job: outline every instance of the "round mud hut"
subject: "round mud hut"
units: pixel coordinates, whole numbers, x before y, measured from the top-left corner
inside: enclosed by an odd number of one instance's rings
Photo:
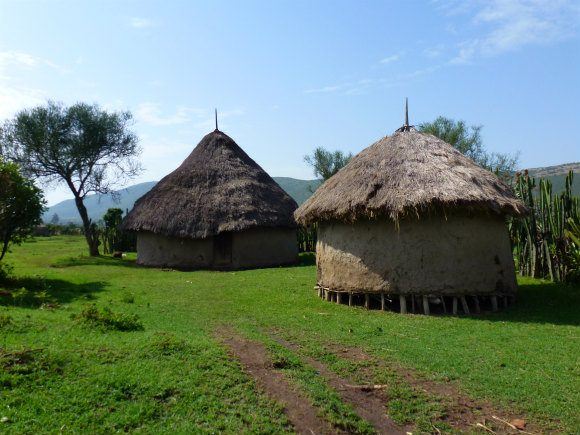
[[[296,221],[303,225],[318,224],[318,239],[316,247],[317,285],[319,296],[331,301],[405,312],[439,313],[478,312],[482,309],[497,310],[498,306],[514,299],[517,290],[514,265],[506,223],[506,215],[519,216],[528,211],[496,175],[482,168],[448,144],[434,136],[418,132],[407,123],[392,135],[383,138],[358,154],[342,169],[322,185],[295,213]]]
[[[146,194],[138,200],[123,222],[123,228],[137,232],[137,262],[142,265],[190,269],[199,268],[234,269],[276,266],[295,263],[297,259],[296,225],[293,214],[297,207],[296,202],[253,160],[227,135],[217,129],[206,135],[182,164],[159,182]]]

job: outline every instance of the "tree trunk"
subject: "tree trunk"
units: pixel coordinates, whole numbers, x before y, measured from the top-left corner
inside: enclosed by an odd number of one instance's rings
[[[0,253],[0,261],[3,259],[8,249],[9,243],[9,239],[10,238],[6,237],[2,244],[2,249]]]
[[[75,196],[75,202],[83,223],[84,230],[84,234],[89,248],[89,256],[99,256],[99,252],[98,248],[99,244],[98,235],[92,227],[90,218],[88,217],[88,213],[86,207],[84,206],[83,199],[79,196]]]

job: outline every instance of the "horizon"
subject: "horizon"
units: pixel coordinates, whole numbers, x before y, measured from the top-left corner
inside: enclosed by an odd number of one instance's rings
[[[195,4],[180,1],[164,5],[154,2],[87,2],[79,5],[69,0],[54,4],[5,2],[0,20],[0,120],[8,119],[20,110],[52,99],[69,105],[77,101],[94,102],[109,110],[130,110],[135,116],[134,130],[141,139],[144,172],[126,186],[159,179],[177,167],[214,124],[213,111],[217,106],[220,129],[228,133],[271,176],[313,180],[314,176],[302,158],[317,146],[357,153],[404,123],[404,99],[408,96],[411,124],[431,121],[440,115],[482,126],[483,144],[491,152],[520,153],[519,168],[536,168],[580,161],[580,145],[564,126],[577,125],[580,106],[580,46],[578,38],[580,8],[574,1],[549,1],[498,0],[489,2],[444,0],[406,3],[294,2],[262,3],[255,1],[239,4],[225,1]],[[72,196],[65,188],[44,189],[50,206]]]

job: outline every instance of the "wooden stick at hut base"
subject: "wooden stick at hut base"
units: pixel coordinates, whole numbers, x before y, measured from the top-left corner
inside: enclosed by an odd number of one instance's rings
[[[429,301],[427,296],[423,296],[422,298],[423,304],[423,310],[425,315],[430,315]]]
[[[384,293],[381,293],[381,310],[384,311],[385,311],[385,297]]]
[[[370,309],[370,297],[368,293],[366,293],[365,296],[365,307],[366,309]]]
[[[457,315],[458,309],[458,302],[457,297],[454,296],[453,299],[453,304],[452,311],[453,315]]]
[[[352,292],[349,292],[348,305],[351,306],[352,306],[353,299],[353,295]]]
[[[471,314],[470,313],[469,307],[466,300],[465,296],[461,296],[461,300],[463,312],[467,315]]]
[[[407,314],[407,304],[406,297],[403,295],[399,295],[400,307],[400,313],[403,314]]]
[[[479,300],[478,296],[474,296],[473,299],[474,300],[475,312],[476,314],[480,314],[481,312]]]
[[[497,312],[498,310],[498,305],[497,296],[493,295],[495,296],[491,296],[491,298],[492,312]]]

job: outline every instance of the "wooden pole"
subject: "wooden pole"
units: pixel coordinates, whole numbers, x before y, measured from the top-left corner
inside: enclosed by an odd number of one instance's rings
[[[348,305],[351,306],[352,306],[353,296],[352,292],[349,292]]]
[[[341,298],[342,294],[339,292],[337,292],[337,297],[336,302],[337,304],[341,304]]]
[[[385,311],[385,297],[384,293],[381,293],[381,310],[384,311]]]
[[[441,296],[441,301],[444,315],[445,314],[447,314],[447,310],[444,296]]]
[[[481,312],[480,305],[479,301],[478,296],[474,296],[473,298],[475,307],[475,312],[478,314],[482,313]]]
[[[461,301],[463,310],[466,315],[469,315],[470,313],[470,312],[465,296],[461,296]]]
[[[365,296],[365,307],[366,309],[370,309],[370,297],[368,293],[366,293]]]
[[[429,302],[427,295],[422,297],[423,305],[423,310],[425,315],[430,315]]]
[[[457,308],[458,304],[457,297],[454,296],[453,299],[453,304],[452,311],[453,315],[457,315]]]
[[[403,295],[399,295],[400,307],[400,313],[403,314],[407,314],[407,306],[406,297]]]
[[[494,294],[494,296],[491,296],[492,312],[497,312],[498,310],[498,303],[497,298]]]

